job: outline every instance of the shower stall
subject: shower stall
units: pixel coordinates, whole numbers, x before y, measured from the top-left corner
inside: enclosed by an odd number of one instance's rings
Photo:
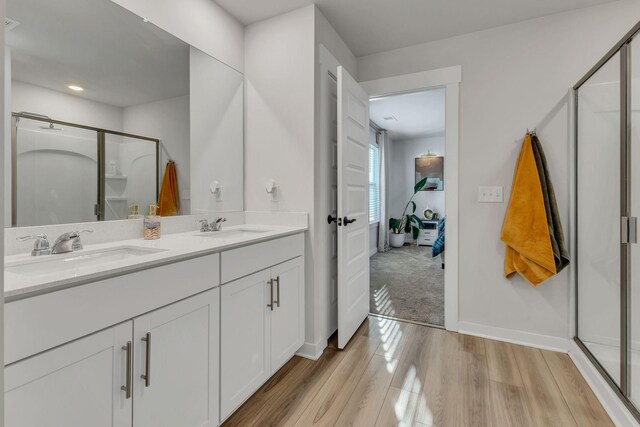
[[[575,341],[634,415],[640,422],[640,249],[637,244],[637,226],[636,215],[640,214],[640,51],[640,22],[596,64],[574,87],[575,159],[575,248],[576,324]]]
[[[11,226],[26,226],[86,222],[127,218],[129,204],[136,203],[143,207],[156,202],[159,188],[159,139],[55,120],[48,117],[29,113],[12,113],[11,163]]]

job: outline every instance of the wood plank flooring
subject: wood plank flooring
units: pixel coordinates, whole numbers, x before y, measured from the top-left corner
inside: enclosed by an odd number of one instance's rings
[[[337,350],[333,341],[317,362],[294,357],[225,422],[222,426],[380,426],[454,426],[458,427],[547,426],[614,426],[606,413],[567,355],[474,337],[382,318],[370,317],[361,327],[344,351]]]

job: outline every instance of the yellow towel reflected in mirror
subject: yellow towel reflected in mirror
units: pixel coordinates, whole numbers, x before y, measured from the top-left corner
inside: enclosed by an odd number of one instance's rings
[[[161,188],[158,200],[158,204],[159,208],[158,213],[161,216],[173,216],[179,214],[179,193],[175,165],[174,161],[168,161],[164,174]]]

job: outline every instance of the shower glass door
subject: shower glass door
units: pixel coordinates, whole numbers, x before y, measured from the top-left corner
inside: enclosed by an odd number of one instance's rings
[[[28,226],[85,222],[97,220],[95,209],[98,198],[98,186],[96,180],[98,169],[98,154],[97,131],[55,124],[45,120],[38,120],[13,116],[14,122],[12,140],[12,171],[12,226]]]
[[[640,301],[640,249],[637,243],[638,236],[636,216],[640,215],[640,36],[640,22],[619,42],[575,85],[576,177],[576,251],[574,255],[576,278],[576,342],[640,423]]]
[[[140,208],[140,213],[145,214],[150,204],[156,204],[158,192],[158,145],[156,140],[147,139],[114,133],[104,132],[105,149],[104,198],[104,220],[126,219],[128,214],[128,205],[137,204]]]
[[[619,386],[621,373],[620,320],[621,248],[620,237],[621,175],[620,110],[620,54],[616,54],[581,86],[577,92],[578,119],[577,124],[577,252],[579,259],[577,266],[577,277],[579,282],[577,335],[615,383]]]
[[[640,408],[640,249],[637,244],[630,244],[629,249],[629,268],[628,313],[629,327],[627,333],[629,338],[628,361],[629,398],[636,406]],[[630,68],[630,110],[628,115],[630,119],[630,193],[629,202],[631,215],[640,215],[640,39],[634,39],[629,46]]]

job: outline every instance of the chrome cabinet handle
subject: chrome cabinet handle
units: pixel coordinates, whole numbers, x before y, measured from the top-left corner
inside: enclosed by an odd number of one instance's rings
[[[266,305],[271,309],[269,310],[273,311],[274,309],[273,290],[273,286],[274,280],[272,279],[270,279],[268,283],[269,283],[270,287],[270,303]]]
[[[125,391],[125,395],[126,399],[130,399],[132,392],[132,367],[133,363],[132,350],[132,342],[128,341],[125,346],[122,346],[122,350],[126,351],[126,385],[121,386],[121,390]]]
[[[277,307],[280,307],[280,278],[278,275],[275,280],[276,284],[276,299],[277,297],[276,303]]]
[[[141,379],[144,379],[145,383],[145,387],[150,387],[150,375],[151,341],[151,333],[147,332],[145,336],[141,340],[146,343],[145,366],[145,373],[141,375]]]

